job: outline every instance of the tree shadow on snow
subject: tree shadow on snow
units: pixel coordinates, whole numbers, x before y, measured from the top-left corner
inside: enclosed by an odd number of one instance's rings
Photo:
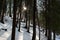
[[[24,33],[23,31],[23,40],[31,40],[31,34],[25,31]]]

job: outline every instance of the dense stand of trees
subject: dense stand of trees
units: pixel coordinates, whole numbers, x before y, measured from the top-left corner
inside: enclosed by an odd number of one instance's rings
[[[60,23],[58,22],[60,19],[58,16],[59,16],[59,5],[60,7],[59,3],[60,5],[59,1],[55,0],[45,0],[44,4],[45,8],[45,11],[42,12],[45,19],[45,23],[46,31],[46,36],[49,38],[46,40],[51,40],[52,39],[51,36],[52,31],[53,33],[54,37],[53,35],[53,40],[55,40],[55,35],[58,31],[59,34],[58,29],[59,31],[59,26],[58,26]]]
[[[12,0],[9,0],[7,1],[7,0],[0,0],[0,21],[1,23],[4,23],[4,16],[5,16],[7,10],[7,6],[8,4],[7,3],[9,3],[9,13],[8,13],[10,17],[12,17],[12,14],[13,14],[13,18],[12,19],[13,19],[13,22],[12,23],[13,25],[12,25],[12,35],[11,35],[11,40],[15,40],[15,30],[16,30],[16,27],[18,28],[18,31],[20,32],[20,28],[21,28],[22,15],[23,14],[22,11],[25,12],[25,18],[26,20],[25,20],[25,23],[26,23],[25,27],[26,28],[28,33],[30,33],[29,29],[30,30],[30,22],[32,22],[33,25],[32,27],[33,27],[33,34],[32,34],[32,40],[36,40],[36,25],[38,25],[38,31],[39,31],[39,40],[40,40],[40,27],[43,27],[45,31],[45,35],[47,37],[47,40],[52,40],[51,36],[52,37],[51,34],[53,32],[53,40],[57,40],[55,39],[56,36],[55,36],[56,34],[60,34],[60,31],[59,31],[60,30],[60,3],[59,3],[60,1],[59,0],[43,0],[42,2],[41,0],[38,1],[41,1],[43,4],[39,4],[39,7],[41,7],[42,8],[42,10],[40,10],[40,13],[38,12],[38,9],[37,9],[37,0],[13,0],[13,3]],[[24,2],[24,6],[27,8],[26,10],[23,9],[23,2]],[[13,4],[13,7],[12,8],[13,8],[13,13],[11,12],[11,6],[12,6],[12,4]],[[19,26],[17,27],[17,22],[18,22]],[[17,17],[17,14],[18,14],[18,17]],[[17,12],[17,11],[19,11]],[[23,11],[24,10],[24,11]]]

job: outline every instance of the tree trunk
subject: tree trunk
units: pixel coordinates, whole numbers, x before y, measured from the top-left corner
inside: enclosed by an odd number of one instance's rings
[[[2,14],[1,23],[5,24],[4,23],[4,20],[3,22],[4,18],[4,10],[2,10]]]
[[[45,36],[47,36],[47,14],[46,16],[47,12],[47,0],[45,0],[45,5],[44,5],[46,10],[45,11],[44,15],[45,17],[46,24],[45,25],[46,29],[45,27],[46,33],[45,31]]]
[[[57,40],[55,39],[56,35],[55,37],[55,31],[53,31],[53,40]]]
[[[46,29],[45,27],[46,33],[45,31],[45,36],[49,36],[47,34],[47,23],[46,25]]]
[[[40,40],[40,28],[39,19],[37,17],[38,24],[39,36],[39,40]]]
[[[39,40],[40,40],[40,26],[39,28]]]
[[[13,0],[14,2],[13,6],[14,4],[13,9],[13,22],[12,29],[12,33],[11,40],[15,40],[15,36],[16,26],[16,11],[17,7],[16,4],[16,0]]]
[[[27,28],[27,11],[26,14],[26,27],[24,28]]]
[[[39,40],[40,40],[40,23],[39,24],[38,11],[36,7],[36,17],[37,17],[38,30],[39,30]],[[37,6],[36,6],[37,7]]]
[[[1,22],[1,17],[2,15],[1,14],[2,10],[3,0],[0,0],[0,20]]]
[[[19,19],[19,27],[18,31],[20,32],[21,20],[21,12],[22,8],[21,10],[22,4],[22,0],[20,0],[19,7],[20,18]]]
[[[51,31],[52,30],[48,29],[48,40],[51,40]]]
[[[4,10],[5,6],[5,1],[7,0],[3,0],[2,10],[2,14],[1,23],[5,24],[4,23],[3,19],[4,21],[4,14],[5,8]]]
[[[32,40],[36,40],[36,27],[35,18],[36,6],[36,0],[33,0],[33,33]]]
[[[30,26],[30,22],[28,20],[27,23],[27,32],[30,33],[29,30]]]
[[[28,29],[27,28],[27,11],[25,11],[25,16],[26,26],[24,28]]]
[[[11,0],[9,0],[9,16],[12,17],[11,12]]]
[[[27,32],[30,33],[29,31],[30,27],[30,5],[28,5],[29,10],[28,11],[28,19],[27,23],[28,21],[27,26]]]
[[[48,31],[48,40],[51,40],[51,28],[50,24],[51,18],[49,16],[51,10],[50,7],[51,0],[46,1],[48,2],[48,3],[47,7],[48,5],[47,10],[48,12],[47,19]]]
[[[19,27],[18,31],[20,32],[21,22],[21,12],[20,15],[19,23]]]
[[[27,11],[29,10],[25,10],[25,14],[26,22],[26,26],[24,28],[28,29],[27,28],[27,20],[28,22],[27,17]],[[28,9],[28,0],[25,0],[25,7],[26,5]]]
[[[39,40],[40,40],[40,27],[38,15],[37,16],[38,25],[39,35]]]

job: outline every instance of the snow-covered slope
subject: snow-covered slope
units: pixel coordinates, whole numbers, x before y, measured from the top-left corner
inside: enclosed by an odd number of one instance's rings
[[[6,16],[6,17],[3,18],[7,20],[6,22],[5,20],[5,24],[0,23],[0,25],[4,25],[2,26],[0,26],[0,27],[5,28],[9,29],[7,31],[1,30],[0,33],[0,40],[11,40],[11,36],[12,28],[12,19],[10,17]],[[30,27],[30,33],[26,32],[27,30],[23,28],[25,24],[26,23],[21,22],[21,32],[18,32],[18,28],[16,28],[16,34],[15,39],[18,40],[32,40],[32,36],[33,32],[32,29],[34,28]],[[40,33],[42,34],[40,35],[41,37],[40,36],[41,40],[47,40],[47,36],[46,38],[44,34],[42,31]],[[38,31],[39,33],[38,28],[36,28],[36,34],[37,32],[36,36],[36,40],[39,40],[38,35],[39,37]],[[56,36],[56,40],[60,40],[60,36]],[[3,26],[4,26],[5,27],[3,27]],[[6,26],[7,26],[7,27],[6,28]]]

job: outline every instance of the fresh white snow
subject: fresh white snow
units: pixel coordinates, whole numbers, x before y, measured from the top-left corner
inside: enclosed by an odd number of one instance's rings
[[[4,18],[4,22],[5,24],[0,23],[0,40],[11,40],[11,36],[12,28],[12,19],[10,17],[6,16]],[[18,32],[18,28],[16,28],[16,32],[15,36],[16,34],[15,39],[18,40],[32,40],[32,36],[33,32],[32,29],[34,28],[30,27],[30,33],[26,32],[27,30],[23,28],[25,25],[25,23],[21,22],[21,32]],[[40,36],[41,40],[47,40],[47,36],[46,38],[43,32],[40,32],[42,34],[40,35],[41,37]],[[39,34],[38,27],[37,29],[36,27],[36,40],[39,40],[39,36],[38,38]],[[56,40],[60,40],[60,34],[58,37],[56,34]],[[1,28],[7,28],[7,31],[1,30]],[[32,27],[32,24],[31,25]],[[41,30],[42,30],[42,29],[41,28]]]

